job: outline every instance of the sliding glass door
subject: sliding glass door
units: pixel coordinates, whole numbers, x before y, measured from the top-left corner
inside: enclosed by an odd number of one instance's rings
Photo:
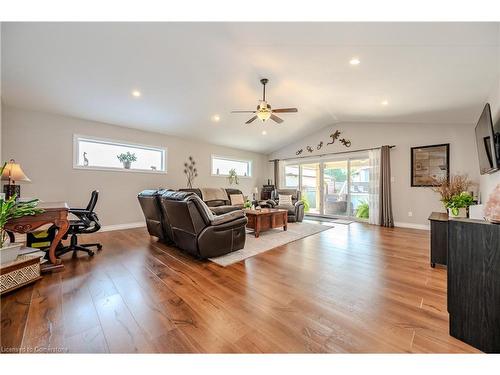
[[[349,190],[348,181],[348,160],[338,160],[340,161],[323,162],[323,189],[324,215],[333,216],[349,216],[348,201]]]
[[[321,200],[320,193],[320,163],[312,163],[308,164],[303,164],[300,166],[301,184],[301,188],[302,194],[304,198],[308,203],[309,208],[308,213],[317,214],[321,214],[320,205]]]
[[[364,158],[362,159],[355,159],[349,160],[349,174],[350,178],[349,185],[349,195],[348,200],[349,202],[350,216],[360,219],[368,219],[368,210],[362,207],[368,205],[369,193],[369,158]],[[364,209],[367,214],[364,214],[360,211]]]
[[[322,160],[317,162],[294,163],[285,166],[285,186],[291,188],[299,188],[302,192],[302,196],[307,202],[309,208],[307,214],[347,218],[367,219],[367,207],[369,196],[368,192],[369,184],[369,160],[367,156],[361,155],[355,157],[339,159]]]

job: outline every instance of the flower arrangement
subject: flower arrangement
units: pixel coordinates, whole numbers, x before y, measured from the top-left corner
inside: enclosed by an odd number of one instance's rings
[[[184,168],[185,166],[184,173],[186,174],[187,182],[187,186],[188,188],[192,188],[192,186],[194,178],[198,176],[196,165],[196,163],[193,158],[192,156],[189,156],[188,160],[189,161],[184,163]]]
[[[472,184],[467,175],[454,175],[449,178],[443,177],[435,180],[433,190],[441,195],[441,201],[445,207],[448,209],[452,216],[459,216],[461,211],[466,210],[473,202],[473,198],[471,194],[466,191],[472,186]],[[465,214],[460,215],[462,216],[466,216],[466,212]]]
[[[126,153],[122,153],[118,155],[117,156],[118,160],[123,163],[124,168],[126,169],[130,169],[131,165],[131,163],[137,161],[137,157],[136,157],[135,153],[131,153],[127,151]]]
[[[485,207],[485,218],[489,221],[496,223],[500,223],[500,184],[497,184],[496,188],[493,191],[489,197]]]

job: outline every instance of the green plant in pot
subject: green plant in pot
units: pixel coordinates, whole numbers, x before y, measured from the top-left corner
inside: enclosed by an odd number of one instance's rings
[[[246,200],[244,204],[244,208],[249,209],[252,207],[252,202],[250,200]]]
[[[0,197],[0,263],[6,263],[16,259],[22,244],[23,243],[8,243],[7,241],[9,238],[5,228],[6,224],[11,220],[23,217],[23,216],[34,215],[43,212],[43,210],[36,207],[38,203],[38,199],[25,202],[16,202],[16,194],[5,200]],[[6,164],[4,164],[0,169],[0,175],[2,174]]]
[[[359,205],[357,207],[356,213],[356,217],[362,219],[368,219],[369,217],[369,206],[368,202],[364,201],[360,201]]]
[[[455,217],[467,217],[467,210],[469,206],[473,204],[473,198],[471,194],[467,192],[461,192],[460,194],[452,196],[451,199],[446,202],[445,205],[449,212],[449,215]]]
[[[449,216],[460,217],[467,217],[467,209],[473,202],[473,197],[467,191],[473,184],[469,179],[467,175],[453,175],[449,177],[444,176],[435,180],[433,190],[441,195],[441,201],[446,209],[448,210]]]
[[[239,179],[236,170],[233,168],[229,170],[228,175],[228,181],[230,185],[236,184],[237,186],[239,183]]]
[[[310,204],[308,199],[307,196],[308,195],[303,194],[301,197],[300,201],[304,204],[304,212],[309,212],[310,208]]]
[[[126,153],[122,153],[118,155],[117,156],[118,160],[122,163],[125,169],[130,169],[131,165],[131,163],[137,161],[137,157],[136,157],[135,153],[131,153],[127,151]]]

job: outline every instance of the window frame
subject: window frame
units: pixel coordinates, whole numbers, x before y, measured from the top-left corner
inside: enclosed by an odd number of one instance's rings
[[[77,134],[73,134],[73,169],[81,170],[104,171],[134,173],[164,174],[167,174],[168,147],[140,144],[132,142],[114,139]],[[94,141],[98,143],[114,145],[127,147],[127,146],[157,151],[162,151],[164,170],[155,170],[157,171],[142,169],[129,169],[114,167],[92,166],[84,166],[78,164],[79,148],[79,142],[80,140]]]
[[[226,174],[214,174],[213,171],[213,165],[214,159],[223,159],[221,160],[240,162],[247,163],[248,167],[248,172],[247,176],[242,176],[238,175],[238,178],[252,178],[253,172],[253,160],[249,159],[242,159],[231,157],[213,154],[211,155],[210,172],[212,177],[222,177],[226,178],[230,175]]]

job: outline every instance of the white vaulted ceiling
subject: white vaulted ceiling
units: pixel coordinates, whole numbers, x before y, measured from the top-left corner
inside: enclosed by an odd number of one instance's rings
[[[328,125],[338,122],[364,121],[410,123],[474,123],[498,77],[500,64],[498,60],[499,36],[498,23],[2,23],[2,95],[4,104],[203,140],[208,142],[261,152],[270,152]],[[254,109],[261,94],[259,78],[270,78],[266,96],[273,107],[299,107],[298,114],[282,114],[285,121],[281,126],[272,122],[243,125],[250,116],[230,113],[232,109]],[[355,56],[362,62],[355,67],[348,63]],[[134,98],[131,93],[135,89],[141,92],[141,98]],[[220,115],[220,122],[210,121],[214,114]],[[389,101],[387,106],[380,105],[383,100]]]

